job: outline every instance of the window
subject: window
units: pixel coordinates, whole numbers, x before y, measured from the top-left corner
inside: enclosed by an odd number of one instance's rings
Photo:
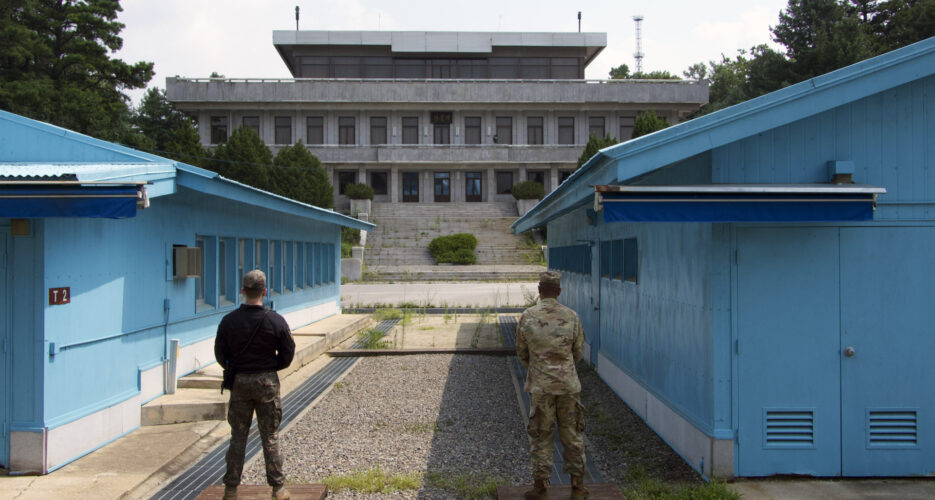
[[[363,71],[362,78],[384,78],[388,79],[393,78],[393,62],[391,57],[363,57]]]
[[[595,136],[601,138],[605,137],[605,122],[604,117],[589,117],[589,136]]]
[[[434,124],[433,128],[434,132],[434,144],[450,144],[450,124]]]
[[[545,187],[545,172],[541,171],[527,171],[526,175],[527,181],[535,182]]]
[[[332,57],[331,59],[333,67],[334,78],[361,78],[361,62],[360,57]]]
[[[212,236],[196,235],[195,246],[201,250],[202,258],[202,276],[195,279],[195,293],[196,311],[206,308],[212,307],[216,307],[218,303],[218,271],[219,267],[218,256],[218,245],[217,238]]]
[[[287,116],[277,116],[275,119],[275,144],[292,144],[292,118]]]
[[[202,258],[202,275],[195,279],[195,291],[196,307],[205,304],[205,284],[207,272],[207,267],[206,244],[205,237],[201,236],[196,236],[195,247],[200,249]]]
[[[211,144],[220,144],[226,142],[228,135],[228,118],[224,116],[212,116],[210,119],[210,134]]]
[[[303,78],[329,78],[330,74],[329,57],[300,57],[300,63],[301,67],[300,72]]]
[[[339,134],[339,145],[352,145],[356,144],[355,117],[349,116],[344,116],[338,118]]]
[[[519,76],[519,59],[514,57],[491,57],[489,61],[490,79],[517,79]]]
[[[581,68],[579,58],[556,57],[551,59],[551,78],[556,79],[580,79],[584,77]]]
[[[550,63],[549,58],[541,58],[525,57],[520,59],[520,78],[525,79],[545,79],[549,78]]]
[[[338,176],[339,194],[345,194],[347,185],[357,183],[357,172],[353,171],[339,171]]]
[[[621,142],[626,141],[632,138],[633,129],[635,120],[635,116],[620,116],[619,119],[619,138]]]
[[[558,144],[575,144],[574,121],[574,117],[558,117]]]
[[[290,241],[283,242],[284,252],[282,281],[284,292],[290,292],[295,288],[294,271],[295,267],[294,242]]]
[[[255,263],[253,269],[257,269],[262,271],[269,276],[269,248],[266,240],[259,240],[259,239],[255,241],[255,253],[254,251]]]
[[[543,144],[543,117],[527,117],[527,143],[533,145],[539,145]]]
[[[494,138],[494,142],[500,144],[513,144],[512,133],[512,117],[496,117],[496,134]]]
[[[315,243],[306,243],[306,282],[307,286],[312,287],[316,285],[317,272],[315,256]]]
[[[563,171],[559,171],[560,178],[559,182],[560,184],[564,182],[572,175],[573,171],[569,170],[561,170]]]
[[[259,137],[260,135],[260,121],[258,116],[244,116],[242,119],[242,127],[249,128],[254,130]]]
[[[496,171],[496,178],[497,194],[510,194],[513,186],[513,171]]]
[[[305,255],[306,244],[303,242],[295,242],[295,289],[300,289],[305,287],[306,281],[306,273],[305,268],[306,264]]]
[[[282,292],[282,271],[280,263],[282,259],[282,246],[281,241],[270,240],[268,248],[269,264],[269,270],[267,273],[267,287],[270,294],[276,294]]]
[[[623,242],[624,263],[623,264],[623,280],[635,283],[639,282],[638,281],[639,254],[638,247],[638,243],[636,238],[625,238]]]
[[[387,144],[387,117],[370,117],[370,144],[376,145],[383,144]]]
[[[254,260],[253,253],[253,245],[251,240],[239,239],[238,242],[237,265],[237,271],[235,287],[235,294],[231,297],[235,297],[242,284],[243,276],[245,273],[245,266],[248,262],[252,264]]]
[[[218,279],[219,301],[219,305],[231,305],[237,300],[237,276],[235,268],[237,261],[237,248],[235,238],[221,238],[218,242]]]
[[[418,123],[418,117],[402,117],[402,144],[419,144]]]
[[[465,131],[464,140],[465,144],[482,144],[481,123],[481,117],[465,117],[464,122],[464,127]]]
[[[323,116],[309,116],[307,119],[307,123],[306,144],[311,145],[319,145],[324,144],[324,135]]]
[[[590,275],[591,271],[591,250],[589,245],[585,244],[581,245],[577,245],[558,247],[549,247],[549,268],[561,271],[573,272],[581,274]]]
[[[386,195],[388,192],[388,173],[384,171],[382,172],[370,172],[370,185],[373,189],[375,195]]]
[[[418,79],[425,78],[425,59],[396,59],[395,64],[396,78],[404,79],[407,78],[416,78]]]
[[[602,278],[626,281],[636,283],[638,272],[638,247],[636,238],[621,239],[602,241],[600,247],[600,272]]]

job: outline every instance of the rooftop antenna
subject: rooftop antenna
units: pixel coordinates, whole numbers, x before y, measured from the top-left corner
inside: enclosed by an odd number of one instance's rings
[[[297,32],[299,29],[299,25],[300,9],[298,5],[295,8],[295,12],[296,28]]]
[[[636,62],[636,73],[642,73],[642,60],[644,56],[642,49],[642,45],[641,24],[644,19],[644,15],[633,15],[633,19],[635,23],[636,31],[636,52],[633,54]]]
[[[578,26],[578,31],[580,34],[581,30],[581,24],[582,12],[580,11],[577,12]]]

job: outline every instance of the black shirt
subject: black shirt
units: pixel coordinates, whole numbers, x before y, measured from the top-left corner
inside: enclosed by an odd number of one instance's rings
[[[258,305],[250,305],[242,304],[239,308],[226,315],[219,324],[214,347],[216,359],[222,367],[226,367],[229,359],[237,372],[243,373],[275,371],[288,367],[294,358],[295,345],[290,329],[283,317]],[[258,323],[260,327],[248,348],[234,360],[231,359],[243,350]]]

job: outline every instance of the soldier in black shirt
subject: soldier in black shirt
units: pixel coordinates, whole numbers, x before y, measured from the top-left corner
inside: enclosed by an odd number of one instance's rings
[[[273,487],[273,498],[279,500],[291,498],[284,486],[284,477],[278,443],[278,431],[281,420],[280,386],[277,371],[289,366],[294,358],[295,345],[288,325],[282,316],[263,307],[262,300],[267,292],[265,274],[259,270],[253,270],[244,275],[242,292],[246,301],[236,310],[226,315],[219,324],[215,344],[216,359],[221,366],[236,373],[231,391],[228,418],[231,428],[231,440],[226,458],[227,470],[223,480],[225,487],[224,500],[236,499],[242,473],[247,437],[255,409],[266,462],[267,483]]]

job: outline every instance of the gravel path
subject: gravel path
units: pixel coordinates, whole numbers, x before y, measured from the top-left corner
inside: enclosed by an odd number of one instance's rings
[[[323,478],[377,467],[389,474],[417,473],[450,480],[470,474],[496,479],[504,484],[527,484],[531,482],[525,429],[507,362],[503,357],[468,355],[414,355],[363,358],[340,383],[286,432],[280,434],[285,473],[289,482],[321,482]],[[329,498],[395,498],[448,499],[458,496],[453,491],[427,486],[424,480],[422,489],[380,494],[362,494],[347,490],[329,493]],[[261,458],[252,462],[244,472],[244,483],[265,484],[263,462]]]

